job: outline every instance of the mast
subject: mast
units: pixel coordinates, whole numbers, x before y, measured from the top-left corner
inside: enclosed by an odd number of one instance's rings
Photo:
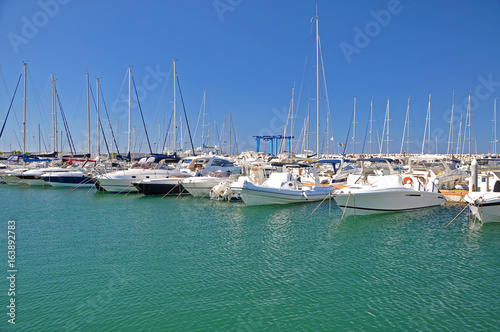
[[[294,95],[295,85],[292,89],[292,93],[291,110],[291,119],[290,142],[290,149],[289,154],[291,154],[293,150],[293,132],[294,126],[293,128],[294,123],[293,118],[294,120],[294,115],[293,117],[294,111]]]
[[[87,71],[86,75],[87,87],[87,110],[88,130],[88,147],[89,159],[91,156],[91,132],[90,113],[90,107],[89,88],[89,74]]]
[[[387,101],[387,124],[386,141],[386,149],[387,156],[389,153],[389,129],[390,113],[389,102],[389,98]]]
[[[25,61],[24,66],[24,108],[23,127],[23,153],[26,154],[26,113],[27,93],[27,64]]]
[[[453,92],[453,97],[451,114],[450,127],[449,134],[448,145],[447,154],[449,154],[450,152],[450,145],[451,147],[451,152],[453,158],[453,140],[454,122],[454,103],[455,105],[454,96],[454,90]]]
[[[306,150],[309,151],[309,142],[310,126],[310,103],[308,104],[308,108],[307,125],[307,129]]]
[[[205,128],[205,122],[206,98],[206,89],[204,90],[203,105],[203,109],[202,126],[202,151],[206,150],[205,149]]]
[[[129,108],[128,131],[128,153],[130,153],[131,137],[131,67],[130,65],[128,69],[129,73],[129,94],[129,98],[128,102],[129,104]]]
[[[463,115],[461,113],[460,118],[459,132],[457,142],[456,154],[462,154],[463,152],[460,148],[462,141],[461,143],[462,137],[462,119]]]
[[[176,62],[174,58],[173,62],[174,82],[174,98],[173,117],[174,121],[173,128],[173,150],[175,154],[177,147],[177,131],[176,118],[177,114],[176,105],[176,83],[177,85],[176,79],[177,81],[176,72]]]
[[[96,85],[97,93],[96,91],[97,97],[97,156],[100,156],[100,113],[99,108],[100,104],[99,99],[99,78],[96,78]]]
[[[370,118],[370,156],[372,153],[372,145],[373,139],[372,141],[373,127],[373,98],[371,101]]]
[[[495,97],[494,102],[494,153],[496,156],[497,152],[497,115],[497,97]]]
[[[41,138],[40,127],[40,123],[38,123],[38,151],[40,154],[41,150]]]
[[[409,108],[410,98],[408,98],[408,104],[405,118],[405,122],[403,132],[401,145],[400,150],[400,154],[404,153],[403,152],[403,149],[406,132],[408,126],[408,132],[409,130]],[[405,152],[409,153],[408,148],[409,148],[407,145],[407,151]],[[409,141],[409,140],[410,139],[406,140]],[[407,143],[408,145],[408,142]]]
[[[430,155],[430,116],[431,108],[430,110],[431,102],[431,94],[429,94],[429,101],[426,119],[426,122],[424,131],[424,135],[423,139],[422,146],[421,154],[424,154],[424,150],[426,138],[427,135],[428,139],[427,138],[428,145],[428,152]]]
[[[327,142],[326,146],[327,150],[326,152],[328,156],[329,154],[329,124],[330,112],[327,112],[327,119],[326,119],[327,121],[326,126],[327,124],[326,133],[327,141],[326,144]]]
[[[320,125],[319,104],[319,18],[317,12],[317,8],[316,10],[316,63],[316,72],[317,80],[316,85],[317,89],[317,93],[316,97],[317,101],[317,129],[316,127],[317,135],[317,154],[319,158],[320,152]]]
[[[58,136],[57,127],[57,116],[56,95],[56,88],[55,83],[54,76],[55,75],[51,74],[52,83],[53,91],[52,97],[53,117],[53,131],[54,135],[53,139],[54,145],[54,152],[57,152],[58,148],[58,144],[57,140]]]
[[[468,125],[469,133],[469,160],[471,156],[471,93],[469,93],[468,106],[468,111],[469,121]]]
[[[232,152],[232,116],[230,112],[229,114],[229,156],[231,156]]]
[[[352,139],[353,149],[353,155],[355,155],[355,140],[356,122],[356,98],[354,98],[354,106],[353,123],[353,135]]]
[[[429,101],[428,110],[429,122],[428,139],[428,151],[429,155],[431,153],[430,149],[431,139],[431,94],[429,94]]]

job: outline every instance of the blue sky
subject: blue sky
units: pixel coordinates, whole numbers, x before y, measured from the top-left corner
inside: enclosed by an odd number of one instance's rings
[[[408,99],[410,96],[410,153],[421,153],[429,97],[431,93],[431,150],[446,154],[453,90],[455,94],[454,152],[456,148],[461,113],[465,119],[469,91],[473,100],[472,126],[473,152],[486,153],[491,151],[494,100],[500,93],[500,48],[498,44],[500,4],[497,0],[469,1],[357,1],[279,1],[237,0],[183,1],[93,1],[44,0],[40,1],[4,1],[0,3],[0,65],[3,78],[0,82],[0,122],[4,119],[24,61],[28,62],[28,151],[38,150],[38,123],[47,147],[51,141],[50,74],[54,73],[58,91],[77,150],[86,150],[86,110],[85,73],[89,72],[94,93],[96,76],[100,78],[104,99],[122,151],[126,150],[127,112],[127,83],[122,87],[129,64],[137,84],[141,90],[141,105],[154,149],[159,144],[158,123],[167,123],[172,113],[173,83],[167,80],[174,57],[177,61],[177,70],[192,132],[196,129],[205,88],[207,90],[206,121],[211,123],[211,146],[214,138],[214,121],[220,136],[225,118],[225,137],[228,141],[229,112],[237,129],[239,150],[255,149],[254,135],[282,134],[295,86],[295,146],[303,144],[299,139],[310,102],[311,108],[310,132],[316,132],[315,28],[311,20],[318,7],[320,35],[330,114],[330,152],[337,152],[339,143],[348,139],[347,151],[352,152],[352,131],[348,134],[355,97],[357,101],[356,153],[369,152],[366,131],[372,98],[374,103],[374,138],[382,133],[387,100],[390,99],[390,153],[400,151]],[[8,151],[22,141],[22,85],[0,141],[0,150]],[[326,152],[326,117],[328,111],[322,82],[320,97],[321,151]],[[138,108],[134,101],[132,122],[137,131],[143,127]],[[195,146],[201,146],[201,119],[195,136]],[[92,108],[92,138],[95,152],[95,109]],[[309,148],[316,151],[316,135],[311,133]],[[378,142],[373,142],[372,152],[379,152]],[[178,110],[182,113],[182,105],[178,96]],[[260,147],[269,150],[268,144],[263,142]],[[103,118],[103,123],[108,133],[108,122]],[[144,152],[144,133],[140,138]],[[59,131],[64,129],[59,118]]]

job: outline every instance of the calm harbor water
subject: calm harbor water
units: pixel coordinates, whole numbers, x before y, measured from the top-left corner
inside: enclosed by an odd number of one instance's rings
[[[462,206],[447,206],[405,213],[347,219],[340,222],[342,212],[333,202],[330,217],[328,200],[307,220],[318,203],[284,206],[246,207],[240,203],[222,203],[188,197],[147,197],[139,195],[111,195],[77,190],[28,188],[0,185],[1,214],[0,247],[4,277],[0,279],[1,308],[0,331],[275,331],[298,330],[310,331],[327,330],[385,331],[390,330],[493,331],[500,327],[500,225],[488,224],[470,231],[465,212],[445,230],[444,226],[461,210]],[[16,326],[8,324],[7,224],[8,220],[16,220]]]

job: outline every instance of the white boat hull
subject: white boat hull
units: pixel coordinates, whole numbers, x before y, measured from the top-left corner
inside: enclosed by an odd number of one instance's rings
[[[225,180],[225,178],[211,178],[198,177],[194,178],[190,178],[183,180],[182,184],[186,191],[188,191],[192,196],[197,197],[202,197],[207,195],[213,187],[217,185],[221,182]]]
[[[337,204],[340,208],[345,210],[345,215],[364,215],[384,213],[406,211],[442,205],[446,200],[443,194],[432,192],[418,191],[408,188],[403,188],[399,187],[393,188],[387,188],[369,189],[361,187],[346,187],[334,193],[334,197]]]
[[[171,175],[175,175],[171,171],[165,170],[133,169],[122,171],[118,171],[101,175],[95,177],[94,180],[104,190],[111,193],[139,193],[138,189],[134,186],[132,182],[137,182],[143,180],[165,178]]]
[[[281,189],[261,186],[257,186],[249,182],[244,182],[240,188],[232,187],[239,193],[239,197],[244,201],[247,206],[258,205],[287,204],[304,202],[321,201],[330,194],[330,188],[320,187],[303,187],[303,190],[291,189]]]
[[[42,178],[46,183],[48,185],[55,187],[68,187],[89,188],[94,186],[94,183],[90,177],[86,175],[81,172],[54,172],[42,176]]]
[[[478,218],[484,223],[500,222],[500,193],[495,192],[491,192],[483,193],[475,192],[469,194],[465,196],[465,200],[469,203],[469,207],[472,214]]]

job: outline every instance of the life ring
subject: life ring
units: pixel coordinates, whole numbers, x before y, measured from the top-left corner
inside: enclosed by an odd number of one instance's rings
[[[413,182],[413,181],[410,177],[406,177],[403,179],[403,183],[406,184],[412,184]]]

